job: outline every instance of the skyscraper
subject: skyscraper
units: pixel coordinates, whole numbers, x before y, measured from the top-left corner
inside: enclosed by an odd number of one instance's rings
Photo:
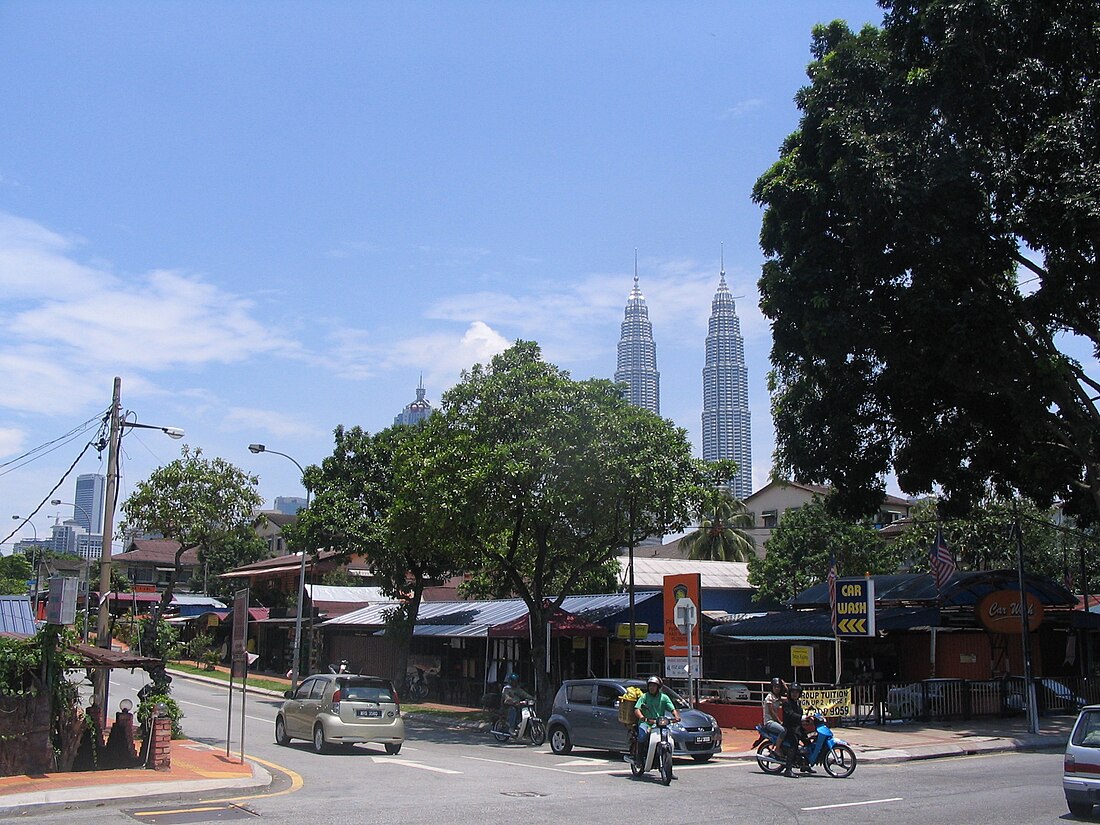
[[[655,413],[660,414],[660,375],[657,369],[656,349],[645,299],[639,288],[636,255],[634,281],[626,306],[617,353],[617,369],[614,376],[614,381],[628,385],[625,396],[631,403]]]
[[[96,474],[82,474],[77,477],[74,501],[77,506],[74,509],[74,521],[88,533],[93,534],[98,534],[102,532],[105,497],[105,476]]]
[[[738,473],[728,487],[737,499],[745,499],[752,491],[751,425],[748,401],[747,370],[744,355],[744,346],[734,300],[726,284],[723,259],[718,288],[714,296],[706,341],[706,358],[703,373],[703,397],[702,430],[703,458],[709,461],[732,459],[738,463]]]
[[[422,377],[416,391],[416,399],[405,406],[402,412],[394,420],[394,425],[407,424],[414,424],[429,417],[434,411],[430,402],[426,400]]]

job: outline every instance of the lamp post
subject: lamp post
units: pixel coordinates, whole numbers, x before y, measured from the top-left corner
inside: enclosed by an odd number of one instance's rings
[[[84,618],[82,638],[86,645],[88,638],[88,623],[90,588],[90,557],[84,556],[84,591],[85,601]],[[50,503],[55,506],[61,505],[74,507],[74,513],[77,508],[82,512],[89,526],[88,534],[91,534],[92,519],[86,508],[74,502],[65,502],[60,499],[52,499]]]
[[[38,614],[38,592],[40,583],[39,578],[39,573],[41,550],[38,539],[36,527],[30,519],[17,515],[11,515],[12,520],[22,521],[32,527],[34,538],[34,552],[33,556],[34,574],[35,579],[34,586],[34,592],[32,601],[34,618],[37,620]]]
[[[160,430],[171,438],[180,439],[185,435],[181,428],[148,425],[126,420],[120,413],[121,405],[121,377],[114,377],[112,399],[109,416],[107,474],[105,488],[105,500],[100,558],[99,607],[97,614],[97,646],[108,649],[112,646],[109,631],[109,603],[111,576],[111,556],[115,501],[119,474],[119,458],[121,438],[125,429],[136,428]],[[101,722],[106,719],[109,678],[109,672],[104,669],[96,670],[94,682],[94,700],[101,713]]]
[[[301,649],[304,593],[307,550],[303,547],[301,551],[301,558],[296,616],[290,691],[296,690],[299,674],[299,664]],[[304,470],[299,462],[287,454],[266,448],[265,444],[249,444],[250,453],[257,454],[266,452],[284,457],[293,463],[302,474],[303,482],[306,492],[307,510],[310,505],[311,497],[311,491],[304,479]]]

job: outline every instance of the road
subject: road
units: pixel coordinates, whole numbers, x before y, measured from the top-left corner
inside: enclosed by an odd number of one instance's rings
[[[763,775],[752,761],[718,759],[702,765],[677,761],[677,780],[668,788],[649,778],[634,780],[622,760],[605,753],[577,751],[561,757],[548,749],[496,743],[486,734],[409,722],[407,742],[399,755],[389,757],[381,746],[360,746],[326,755],[313,754],[307,742],[280,748],[273,740],[273,719],[280,700],[250,695],[245,716],[246,753],[274,766],[275,783],[266,791],[211,794],[42,808],[20,818],[33,823],[149,823],[179,825],[190,822],[249,821],[277,824],[426,823],[437,825],[633,822],[786,824],[802,823],[959,825],[963,823],[1015,822],[1038,823],[1065,819],[1066,810],[1061,790],[1061,755],[1056,753],[1015,753],[888,764],[862,763],[852,777],[841,781],[821,774],[795,779]],[[186,714],[183,724],[190,739],[225,747],[227,690],[223,687],[175,679],[174,695]],[[144,676],[116,672],[112,679],[112,704],[135,694]],[[239,749],[239,694],[234,703],[232,751]],[[234,803],[199,804],[203,800],[234,799]],[[178,813],[149,815],[167,809]]]

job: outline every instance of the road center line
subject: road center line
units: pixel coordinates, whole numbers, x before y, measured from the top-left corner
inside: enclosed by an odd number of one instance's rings
[[[904,801],[900,796],[895,798],[889,798],[856,802],[844,803],[801,808],[800,810],[805,812],[830,809],[852,807],[893,802]]]
[[[429,765],[409,760],[397,759],[391,756],[385,757],[372,757],[372,761],[376,764],[387,764],[405,766],[439,773],[455,775],[459,775],[463,772]]]

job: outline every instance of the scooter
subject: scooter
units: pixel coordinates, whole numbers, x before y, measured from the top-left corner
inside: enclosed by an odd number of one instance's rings
[[[534,713],[533,702],[526,701],[519,704],[519,722],[514,734],[508,722],[506,708],[502,709],[502,713],[493,723],[490,730],[491,734],[500,742],[506,742],[512,740],[523,743],[526,738],[536,747],[544,743],[546,735],[545,723]]]
[[[805,717],[815,726],[815,732],[807,746],[796,744],[798,751],[793,766],[800,769],[810,769],[817,765],[822,766],[829,775],[836,778],[846,778],[856,770],[856,755],[847,742],[834,736],[823,715],[819,711]],[[766,774],[780,774],[786,768],[786,756],[779,753],[781,736],[766,731],[762,725],[756,725],[759,737],[752,747],[757,753],[758,765]]]
[[[632,776],[638,777],[657,766],[661,781],[665,786],[669,785],[674,777],[673,772],[672,757],[673,747],[669,737],[669,720],[666,716],[656,720],[656,725],[651,728],[645,753],[640,753],[642,744],[638,739],[638,727],[634,726],[631,732],[631,751],[625,758],[630,764]]]

